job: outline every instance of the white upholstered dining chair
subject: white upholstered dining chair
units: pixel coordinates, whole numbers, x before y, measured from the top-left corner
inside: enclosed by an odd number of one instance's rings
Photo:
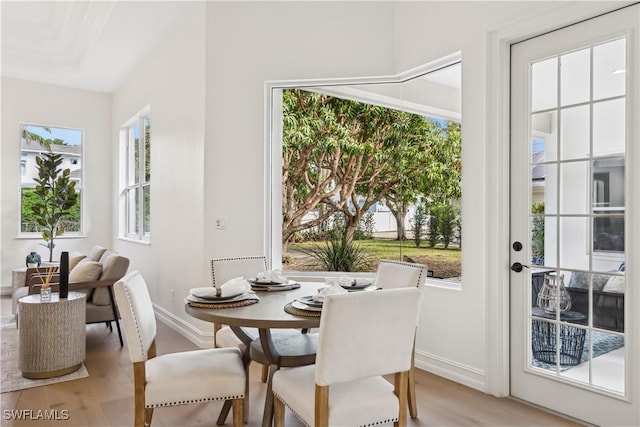
[[[428,273],[428,267],[422,264],[389,260],[380,260],[378,266],[374,284],[378,287],[384,289],[389,289],[409,287],[414,287],[421,288],[425,283]],[[410,416],[414,419],[418,417],[417,405],[415,389],[414,360],[412,352],[412,358],[408,381],[408,403]]]
[[[135,399],[135,414],[134,423],[135,427],[150,426],[154,408],[218,400],[232,401],[234,427],[240,427],[244,425],[245,368],[242,361],[240,350],[236,348],[195,350],[161,355],[156,355],[156,323],[153,307],[146,283],[139,272],[132,271],[114,284],[115,299],[118,305],[131,361],[133,362]]]
[[[237,277],[243,277],[248,278],[255,277],[260,272],[266,271],[267,265],[265,256],[242,256],[244,257],[220,258],[211,259],[211,269],[212,285],[215,287],[220,287],[226,282]],[[245,345],[228,326],[214,324],[214,347],[238,347],[243,350]],[[254,328],[243,328],[246,334],[250,336],[254,339],[258,337],[258,331]]]
[[[392,422],[398,426],[405,426],[407,421],[406,408],[408,374],[411,364],[416,322],[419,308],[420,290],[413,288],[402,288],[377,291],[327,295],[323,304],[316,360],[317,364],[278,370],[273,376],[274,410],[275,427],[284,426],[285,404],[307,426],[369,426]],[[394,385],[381,376],[394,374]]]
[[[247,278],[256,277],[258,273],[266,271],[267,265],[266,256],[238,256],[240,257],[217,258],[211,259],[212,286],[220,286],[229,280],[240,276]],[[269,362],[262,349],[260,342],[258,329],[243,327],[243,332],[253,341],[250,359],[262,365],[262,373],[261,378],[262,382],[267,382],[269,377]],[[214,324],[214,345],[221,348],[236,347],[244,352],[248,346],[240,340],[229,326]],[[301,330],[287,329],[276,329],[271,332],[273,338],[276,343],[286,343],[290,338],[301,335]],[[219,424],[223,424],[230,406],[226,405],[218,420]],[[315,337],[309,335],[310,354],[315,354]],[[248,416],[249,402],[247,397],[244,404],[245,420]],[[248,397],[249,391],[249,383],[247,379],[246,391]]]

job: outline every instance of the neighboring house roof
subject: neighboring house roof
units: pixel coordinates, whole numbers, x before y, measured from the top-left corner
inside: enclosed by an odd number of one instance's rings
[[[532,181],[541,181],[545,179],[545,165],[541,162],[544,162],[544,151],[540,151],[542,152],[533,153],[532,158]]]
[[[80,156],[81,154],[81,145],[63,145],[51,144],[51,152],[61,154],[75,155]],[[49,151],[45,146],[40,143],[36,141],[32,140],[28,142],[24,139],[21,139],[21,150],[25,151],[40,152],[47,152]]]

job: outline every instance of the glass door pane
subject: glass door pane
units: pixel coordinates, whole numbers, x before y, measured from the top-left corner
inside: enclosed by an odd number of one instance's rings
[[[532,63],[530,70],[529,139],[531,143],[531,249],[534,266],[531,284],[530,334],[531,348],[529,368],[541,374],[596,387],[620,394],[625,393],[625,331],[624,326],[625,296],[625,143],[626,90],[620,70],[625,70],[625,40],[618,38]]]

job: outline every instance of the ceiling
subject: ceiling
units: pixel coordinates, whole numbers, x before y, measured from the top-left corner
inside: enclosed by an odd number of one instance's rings
[[[0,0],[0,28],[1,54],[0,71],[2,76],[68,87],[111,93],[117,90],[136,66],[159,42],[180,15],[188,2],[182,1],[19,1]],[[460,88],[459,68],[430,74],[428,78],[437,83]]]
[[[111,93],[116,91],[135,67],[159,42],[178,17],[188,2],[100,1],[10,1],[2,0],[0,6],[1,34],[1,55],[0,70],[2,76],[83,89]]]

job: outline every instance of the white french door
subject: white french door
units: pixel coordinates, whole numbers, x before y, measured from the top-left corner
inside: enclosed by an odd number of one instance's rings
[[[640,5],[632,6],[513,45],[511,51],[511,287],[511,395],[597,425],[640,425],[640,374],[638,352],[639,238],[640,160],[638,73]]]

